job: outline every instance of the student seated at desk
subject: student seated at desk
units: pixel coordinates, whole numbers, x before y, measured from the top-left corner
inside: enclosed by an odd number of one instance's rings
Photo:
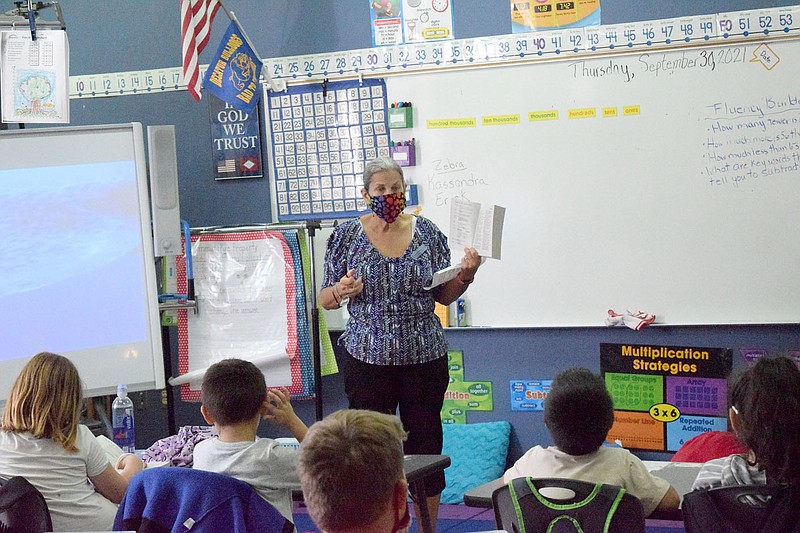
[[[407,498],[408,488],[404,472],[404,459],[403,444],[406,434],[399,419],[395,416],[366,410],[341,410],[312,425],[300,450],[299,469],[304,497],[310,516],[324,533],[402,533],[408,531],[410,520]]]
[[[671,459],[672,462],[704,463],[711,460],[729,456],[733,454],[738,454],[747,452],[747,447],[739,441],[738,437],[732,431],[708,431],[695,436],[684,443]]]
[[[283,446],[271,438],[257,438],[257,429],[261,419],[269,420],[287,428],[297,440],[302,442],[308,429],[294,412],[286,389],[267,390],[263,373],[253,363],[239,359],[227,359],[210,366],[204,376],[201,391],[202,401],[201,412],[206,421],[215,426],[218,436],[199,442],[193,449],[193,468],[229,475],[250,484],[289,521],[293,522],[291,490],[299,487],[299,479],[296,472],[297,452],[295,448]]]
[[[733,385],[729,413],[730,422],[739,439],[748,447],[746,452],[706,462],[698,474],[693,486],[693,490],[712,487],[756,484],[800,483],[800,371],[793,361],[784,357],[774,359],[760,358],[756,364],[744,372]]]
[[[613,401],[601,377],[584,368],[573,368],[560,373],[555,377],[545,403],[544,418],[545,424],[556,446],[546,447],[536,446],[524,454],[503,476],[503,481],[507,483],[515,478],[527,476],[538,478],[566,478],[597,483],[603,483],[622,487],[641,500],[645,517],[657,509],[661,511],[678,510],[680,497],[667,481],[652,475],[638,458],[625,449],[601,446],[614,421]]]
[[[41,492],[49,508],[54,531],[107,531],[111,529],[117,510],[117,504],[123,499],[130,477],[142,470],[142,461],[129,453],[120,459],[122,470],[118,473],[89,429],[79,423],[83,395],[81,379],[74,364],[63,356],[50,353],[39,353],[26,364],[14,383],[5,407],[0,435],[0,477],[22,476]]]

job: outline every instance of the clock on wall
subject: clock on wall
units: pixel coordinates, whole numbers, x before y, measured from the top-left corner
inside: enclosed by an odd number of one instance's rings
[[[449,5],[449,0],[432,0],[432,6],[435,11],[439,12],[443,12],[447,10]]]

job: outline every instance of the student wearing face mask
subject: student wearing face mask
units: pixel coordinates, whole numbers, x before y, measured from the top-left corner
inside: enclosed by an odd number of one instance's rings
[[[365,409],[391,414],[398,412],[408,436],[404,449],[406,454],[440,454],[442,446],[440,412],[448,382],[447,347],[440,321],[434,313],[435,302],[448,305],[457,299],[473,281],[481,259],[473,248],[465,249],[457,277],[431,290],[423,289],[430,285],[435,272],[450,266],[450,252],[445,235],[428,219],[405,213],[405,183],[401,167],[391,158],[380,158],[366,163],[362,195],[371,209],[370,213],[338,225],[327,243],[323,287],[318,298],[325,309],[334,309],[346,304],[350,316],[341,339],[349,355],[342,366],[350,409]],[[427,485],[429,516],[437,517],[439,496],[444,487],[444,474]]]

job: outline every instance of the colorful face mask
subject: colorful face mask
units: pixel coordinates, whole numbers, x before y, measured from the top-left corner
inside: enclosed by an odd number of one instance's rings
[[[391,224],[395,221],[406,207],[406,200],[404,192],[399,192],[395,193],[376,196],[371,196],[370,208],[379,217],[386,222]]]

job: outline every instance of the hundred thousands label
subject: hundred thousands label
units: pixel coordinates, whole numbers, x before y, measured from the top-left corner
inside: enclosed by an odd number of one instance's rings
[[[458,128],[465,128],[476,127],[476,118],[447,118],[445,119],[433,119],[427,120],[427,129],[433,129]]]

